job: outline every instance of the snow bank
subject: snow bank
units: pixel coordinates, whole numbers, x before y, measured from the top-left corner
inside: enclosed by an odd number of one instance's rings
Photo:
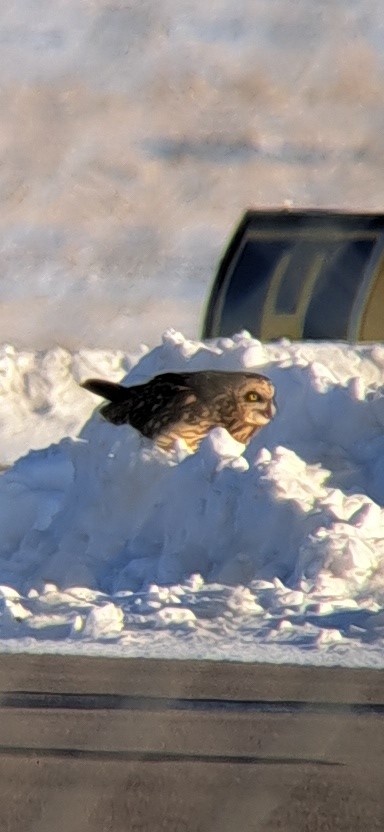
[[[319,650],[345,650],[348,643],[381,644],[384,584],[384,348],[379,345],[352,347],[340,344],[291,344],[285,341],[264,346],[245,333],[208,343],[187,341],[179,332],[167,331],[160,346],[144,356],[129,372],[127,383],[141,382],[160,372],[180,369],[261,370],[276,384],[278,411],[276,418],[246,449],[220,428],[211,432],[195,455],[180,446],[170,454],[159,450],[128,426],[117,427],[104,422],[96,411],[76,438],[65,438],[58,444],[20,459],[0,480],[0,582],[3,586],[2,632],[5,638],[49,638],[87,645],[105,640],[139,650],[152,633],[152,644],[188,634],[207,650],[217,638],[236,637],[243,645],[281,642]],[[89,396],[79,388],[76,392],[78,402]]]

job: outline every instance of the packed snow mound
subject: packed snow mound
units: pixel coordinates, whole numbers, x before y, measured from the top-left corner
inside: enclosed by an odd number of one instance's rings
[[[48,596],[61,612],[69,597],[71,614],[63,628],[67,638],[123,638],[140,624],[141,628],[195,630],[199,618],[240,624],[250,620],[277,638],[297,638],[296,626],[313,627],[309,616],[332,616],[324,635],[316,629],[316,644],[337,643],[340,634],[340,613],[356,611],[375,620],[384,598],[384,348],[380,345],[351,347],[341,344],[288,343],[263,345],[246,333],[206,343],[189,341],[172,329],[164,335],[162,345],[142,357],[124,380],[127,384],[140,383],[161,372],[184,370],[253,370],[268,375],[276,386],[277,417],[244,448],[223,429],[215,428],[192,455],[181,443],[170,453],[163,452],[128,426],[111,426],[96,411],[76,438],[65,438],[58,444],[20,459],[0,480],[0,583],[4,585],[7,634],[14,636],[15,621],[21,622],[26,634],[42,629]],[[360,618],[352,637],[366,632]],[[58,611],[49,626],[61,626]],[[84,592],[90,610],[84,618]],[[210,606],[206,593],[216,596]]]

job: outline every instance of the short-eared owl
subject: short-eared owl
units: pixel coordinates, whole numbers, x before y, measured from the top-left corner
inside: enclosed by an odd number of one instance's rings
[[[245,444],[274,417],[276,410],[274,398],[274,388],[270,380],[262,375],[250,372],[199,371],[195,372],[166,373],[156,376],[146,383],[129,387],[103,380],[89,379],[83,383],[82,387],[109,401],[100,408],[101,415],[107,420],[117,425],[128,424],[153,441],[163,449],[170,449],[176,439],[183,439],[194,452],[201,441],[213,427],[222,426],[238,441]]]

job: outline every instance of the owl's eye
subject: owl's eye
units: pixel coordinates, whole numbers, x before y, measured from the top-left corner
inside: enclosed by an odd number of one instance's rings
[[[259,394],[255,391],[249,391],[245,396],[245,400],[248,402],[260,402],[261,398]]]

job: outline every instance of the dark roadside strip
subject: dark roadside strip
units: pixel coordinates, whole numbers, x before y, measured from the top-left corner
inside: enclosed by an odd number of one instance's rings
[[[11,747],[0,745],[0,757],[18,757],[43,760],[45,758],[68,758],[77,760],[96,761],[114,761],[160,763],[203,763],[253,765],[313,766],[336,767],[343,767],[343,762],[330,761],[319,758],[297,758],[278,756],[215,754],[184,753],[176,752],[159,752],[136,750],[123,751],[111,750],[98,750],[71,748],[25,747],[21,746]]]
[[[159,697],[124,696],[117,694],[72,694],[62,693],[58,694],[39,692],[22,692],[16,691],[0,694],[0,709],[25,709],[90,711],[109,710],[152,712],[173,711],[233,713],[234,714],[248,713],[279,714],[308,714],[384,716],[384,704],[372,703],[351,703],[286,701],[240,700],[167,698]]]

